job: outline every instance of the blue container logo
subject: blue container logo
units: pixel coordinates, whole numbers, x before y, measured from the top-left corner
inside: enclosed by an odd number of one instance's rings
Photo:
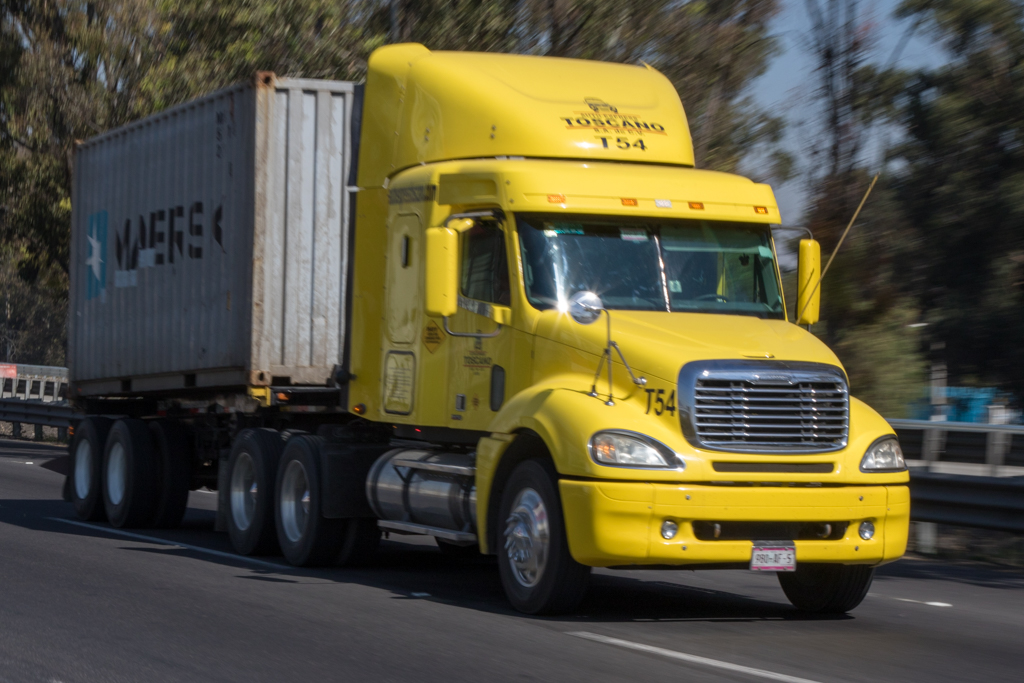
[[[87,283],[87,300],[99,297],[105,302],[106,271],[107,255],[107,235],[108,215],[106,211],[101,211],[88,216],[88,230],[87,234],[88,248],[88,254],[85,262]]]

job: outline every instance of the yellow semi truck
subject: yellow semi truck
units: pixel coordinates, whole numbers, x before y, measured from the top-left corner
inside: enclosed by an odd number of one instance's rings
[[[89,416],[76,430],[68,493],[82,519],[107,519],[117,526],[175,525],[190,487],[218,488],[220,521],[239,553],[281,552],[294,565],[364,562],[384,533],[433,535],[444,552],[496,554],[505,592],[516,609],[535,614],[571,610],[584,595],[591,567],[738,568],[777,573],[787,597],[801,610],[834,612],[854,609],[868,591],[874,568],[905,553],[909,520],[908,474],[894,431],[875,411],[849,395],[848,379],[836,355],[804,328],[818,319],[820,256],[814,240],[800,241],[798,311],[787,311],[771,227],[781,220],[771,188],[734,175],[696,169],[685,113],[672,83],[651,67],[511,55],[435,52],[409,43],[376,50],[364,85],[276,78],[272,73],[87,143],[77,153],[70,346],[72,393]],[[181,163],[143,161],[159,145]]]

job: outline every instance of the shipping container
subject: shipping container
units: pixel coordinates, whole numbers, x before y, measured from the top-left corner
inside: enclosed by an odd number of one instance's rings
[[[254,80],[187,103],[79,144],[75,153],[68,358],[74,392],[77,396],[130,394],[191,388],[214,389],[272,384],[325,385],[344,362],[351,199],[349,177],[352,162],[355,85],[345,82],[279,78],[261,73]]]

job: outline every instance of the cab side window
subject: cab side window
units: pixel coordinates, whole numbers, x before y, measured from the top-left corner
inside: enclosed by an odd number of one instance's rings
[[[510,305],[510,291],[504,233],[495,223],[481,222],[462,234],[461,293],[470,299],[503,305]]]

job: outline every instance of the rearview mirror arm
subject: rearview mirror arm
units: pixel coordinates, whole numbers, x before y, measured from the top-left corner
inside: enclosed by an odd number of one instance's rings
[[[605,313],[607,322],[607,343],[597,367],[592,385],[592,389],[589,395],[593,397],[598,397],[597,384],[601,371],[606,360],[608,365],[608,399],[604,404],[610,406],[614,405],[613,395],[612,352],[613,347],[618,354],[633,383],[638,386],[645,386],[647,382],[645,377],[637,377],[633,372],[618,344],[611,337],[611,321],[610,312],[603,308],[599,309],[580,303],[585,308]]]

